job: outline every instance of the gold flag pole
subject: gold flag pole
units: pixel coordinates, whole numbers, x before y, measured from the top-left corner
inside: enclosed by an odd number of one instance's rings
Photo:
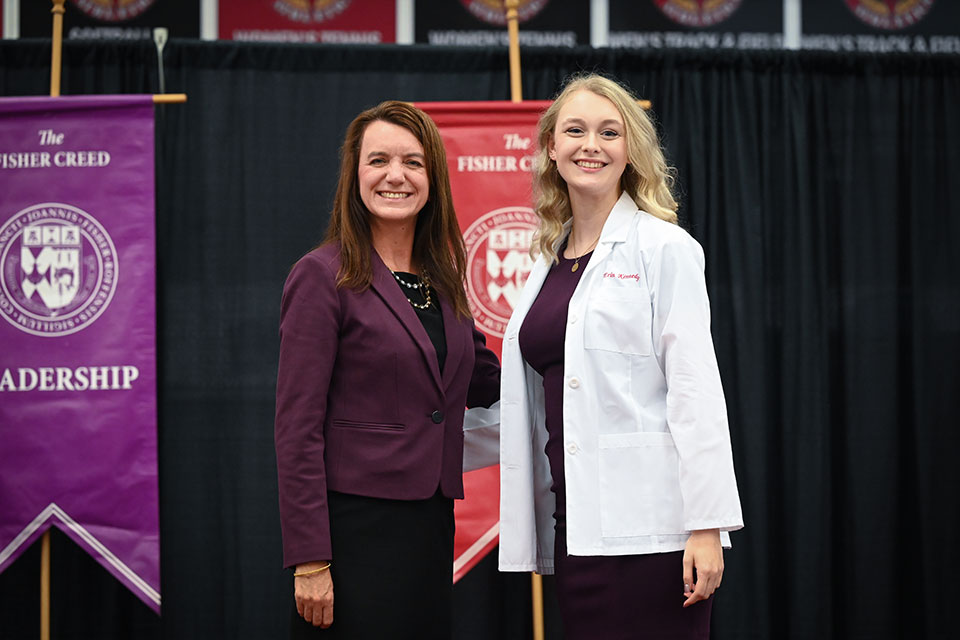
[[[545,635],[544,620],[543,591],[542,578],[541,574],[532,573],[532,596],[533,618],[533,636],[534,640],[544,640]]]
[[[521,69],[519,43],[518,10],[520,0],[504,0],[509,40],[509,56],[511,95],[511,101],[517,103],[522,102]],[[544,640],[544,617],[542,577],[536,573],[531,573],[533,633],[534,640]]]
[[[61,85],[63,26],[63,16],[65,12],[65,0],[52,0],[53,7],[51,11],[53,15],[52,50],[50,85],[50,97],[60,97]],[[153,94],[153,103],[160,104],[186,103],[187,99],[186,94],[179,93],[175,94]],[[44,536],[45,547],[49,554],[49,531]],[[41,640],[48,640],[48,635]],[[49,575],[46,580],[49,582]]]
[[[505,0],[506,18],[508,27],[509,43],[509,58],[511,85],[511,101],[518,103],[522,101],[521,76],[518,24],[518,12],[519,0]]]
[[[40,640],[50,640],[50,567],[51,563],[50,544],[50,529],[43,533],[41,545],[40,594]],[[53,29],[52,34],[52,56],[50,82],[50,97],[60,96],[62,47],[63,17],[65,0],[52,0]]]
[[[50,533],[49,529],[42,535],[41,558],[41,629],[40,634],[41,640],[50,640]]]
[[[50,543],[51,535],[49,529],[42,535],[41,548],[40,592],[40,640],[50,640],[50,586],[51,562]],[[63,20],[65,0],[52,0],[53,6],[51,10],[53,18],[50,87],[50,97],[60,97],[62,60]],[[186,94],[155,94],[152,101],[156,104],[179,103],[184,103],[188,100]]]
[[[64,6],[66,0],[52,0],[53,4],[52,12],[53,16],[52,55],[50,83],[50,93],[51,97],[56,97],[60,95],[61,73],[62,39]]]

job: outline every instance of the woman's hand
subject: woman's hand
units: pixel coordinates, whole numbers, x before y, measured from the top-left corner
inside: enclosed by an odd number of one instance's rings
[[[334,601],[332,576],[327,562],[308,562],[296,566],[295,574],[308,573],[326,566],[328,568],[319,572],[294,578],[295,599],[298,613],[308,622],[315,626],[326,628],[330,627],[333,621],[333,605]]]
[[[693,531],[687,541],[683,558],[683,576],[685,600],[682,607],[687,607],[700,601],[708,599],[720,585],[723,572],[723,559],[722,548],[718,529]],[[696,574],[696,582],[693,581]]]

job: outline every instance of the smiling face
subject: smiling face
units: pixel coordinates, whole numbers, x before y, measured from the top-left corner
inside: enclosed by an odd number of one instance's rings
[[[588,90],[580,90],[570,96],[560,109],[552,137],[548,144],[548,156],[556,163],[557,169],[573,197],[583,196],[593,199],[616,199],[620,193],[620,180],[627,163],[627,152],[624,120],[613,102]]]
[[[400,126],[384,121],[374,121],[367,126],[363,134],[358,165],[358,185],[361,198],[371,216],[371,227],[378,224],[413,221],[428,199],[429,193],[429,179],[423,146],[410,131]]]

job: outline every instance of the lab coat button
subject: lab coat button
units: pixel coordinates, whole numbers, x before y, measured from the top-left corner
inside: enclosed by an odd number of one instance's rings
[[[580,386],[580,382],[578,378],[574,377],[572,377],[569,381],[568,383],[571,388],[575,389],[579,387]]]
[[[578,449],[576,443],[571,442],[567,444],[567,450],[571,455],[575,455],[577,453]]]
[[[577,321],[577,315],[575,314],[571,314],[569,320],[570,324],[575,324]]]
[[[431,420],[436,424],[440,424],[444,419],[444,415],[440,410],[435,410],[431,415]]]

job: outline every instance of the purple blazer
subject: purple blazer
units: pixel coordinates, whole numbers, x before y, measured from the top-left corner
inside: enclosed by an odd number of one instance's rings
[[[287,278],[282,296],[275,430],[279,485],[279,498],[285,566],[331,558],[327,490],[367,496],[403,500],[428,499],[439,489],[448,498],[462,498],[463,430],[464,406],[490,406],[499,398],[499,362],[470,318],[457,317],[447,301],[439,298],[448,352],[441,377],[435,350],[414,309],[377,253],[372,250],[373,286],[362,292],[335,286],[340,263],[339,246],[328,244],[312,251],[297,262]]]

